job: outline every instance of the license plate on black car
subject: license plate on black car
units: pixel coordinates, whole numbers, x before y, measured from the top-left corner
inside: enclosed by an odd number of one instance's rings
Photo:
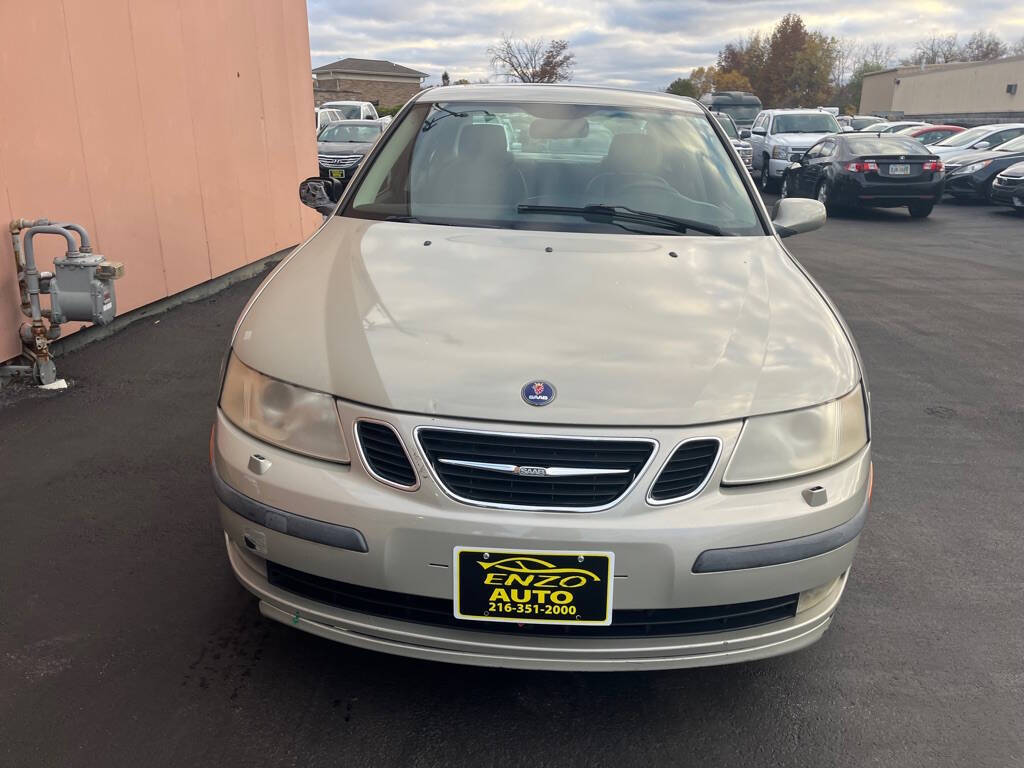
[[[905,176],[910,175],[910,164],[889,164],[889,175],[894,176]]]
[[[345,179],[345,170],[341,169],[330,169],[329,173],[332,178],[339,179]]]
[[[531,624],[610,625],[612,616],[612,590],[614,554],[610,552],[531,551],[454,547],[454,616],[466,620]]]

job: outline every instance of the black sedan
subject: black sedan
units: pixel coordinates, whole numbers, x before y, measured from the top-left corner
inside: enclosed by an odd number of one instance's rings
[[[330,123],[320,133],[317,138],[318,160],[321,178],[334,178],[346,183],[382,133],[384,126],[377,120],[344,120]]]
[[[942,161],[917,140],[907,137],[886,135],[836,134],[822,139],[786,170],[781,187],[781,196],[818,198],[830,211],[840,207],[908,207],[911,217],[920,218],[928,216],[943,194],[944,176]]]
[[[958,199],[990,199],[994,181],[999,173],[1024,160],[1024,136],[1020,136],[990,150],[977,151],[958,156],[946,168],[947,175],[946,192]]]
[[[996,175],[992,185],[990,198],[993,203],[1011,205],[1019,214],[1024,215],[1024,162],[1019,162]]]

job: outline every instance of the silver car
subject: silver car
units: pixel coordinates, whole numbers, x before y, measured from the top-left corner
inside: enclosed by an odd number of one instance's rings
[[[232,336],[211,443],[213,477],[229,562],[266,617],[340,643],[417,658],[483,666],[577,670],[638,670],[733,663],[796,651],[822,637],[840,601],[867,513],[872,483],[867,388],[855,344],[833,305],[779,239],[823,225],[825,212],[816,200],[785,199],[769,214],[734,150],[698,103],[668,95],[589,87],[482,85],[424,90],[408,104],[341,194],[332,179],[307,179],[302,198],[329,216],[317,232],[277,267],[248,303]],[[504,125],[518,126],[514,149]]]

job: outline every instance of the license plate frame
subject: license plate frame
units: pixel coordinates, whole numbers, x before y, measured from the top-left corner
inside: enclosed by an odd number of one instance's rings
[[[470,621],[547,625],[608,626],[612,620],[614,581],[614,551],[509,549],[472,546],[456,546],[453,550],[453,615],[458,619]]]
[[[888,169],[888,174],[891,176],[910,176],[911,165],[907,163],[902,164],[889,164]]]
[[[346,173],[345,169],[338,169],[329,169],[329,174],[331,178],[342,180],[346,177]]]

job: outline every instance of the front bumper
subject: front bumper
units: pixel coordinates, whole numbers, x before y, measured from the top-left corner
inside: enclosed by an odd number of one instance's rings
[[[947,176],[945,192],[957,198],[964,199],[985,199],[989,181],[994,175],[984,169],[980,172],[960,174],[954,174]]]
[[[657,456],[633,492],[612,508],[598,513],[525,512],[472,507],[452,500],[436,485],[414,447],[411,430],[419,424],[481,428],[479,424],[382,412],[340,403],[348,440],[354,445],[349,427],[355,415],[386,419],[394,425],[411,451],[421,487],[409,493],[375,482],[355,457],[352,466],[334,465],[277,450],[240,432],[219,413],[212,446],[213,469],[226,486],[255,503],[257,512],[238,512],[230,494],[219,505],[229,557],[238,580],[260,599],[262,613],[307,631],[356,646],[427,659],[490,666],[583,670],[650,669],[718,664],[773,656],[802,648],[822,636],[842,593],[866,511],[870,472],[869,447],[841,465],[808,477],[761,486],[720,488],[719,480],[739,434],[739,422],[714,427],[723,444],[723,457],[703,493],[687,501],[655,508],[644,500],[656,469],[681,439],[707,433],[707,428],[644,430],[660,442]],[[370,615],[317,602],[273,585],[267,578],[267,560],[309,574],[369,588],[450,601],[452,597],[451,555],[456,545],[519,549],[585,549],[615,551],[614,609],[661,609],[721,605],[776,598],[832,584],[822,601],[783,620],[732,631],[668,637],[550,637],[486,633]],[[786,544],[795,560],[748,560],[764,553],[755,545]],[[828,503],[810,508],[800,492],[814,484],[828,488]],[[271,461],[271,469],[261,476],[247,469],[253,452]],[[844,529],[843,537],[824,544],[814,537]],[[707,553],[717,568],[703,572],[696,564]],[[631,433],[623,429],[602,429],[603,437]],[[818,547],[794,552],[793,541]],[[749,568],[751,562],[777,563]]]
[[[1024,209],[1024,180],[1021,180],[1014,185],[1007,185],[993,184],[990,197],[991,201],[995,203],[1012,206],[1019,209]]]

